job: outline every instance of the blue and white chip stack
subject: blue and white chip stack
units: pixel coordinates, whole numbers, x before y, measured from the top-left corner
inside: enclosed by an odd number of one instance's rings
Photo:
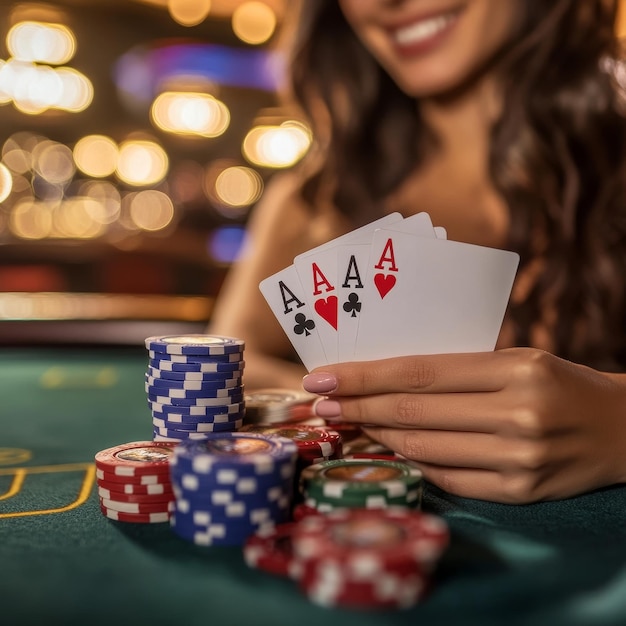
[[[158,441],[177,441],[189,439],[202,439],[207,433],[235,431],[242,426],[245,411],[243,373],[245,363],[243,359],[245,345],[243,340],[229,337],[196,334],[155,337],[149,337],[145,341],[149,356],[145,387],[153,419],[153,440]]]
[[[173,531],[181,537],[198,545],[243,545],[250,536],[259,531],[266,531],[289,520],[294,489],[294,479],[298,452],[296,443],[290,439],[279,437],[268,438],[255,433],[233,433],[211,433],[203,440],[185,440],[175,447],[170,464],[171,481],[175,499],[170,505],[170,523]]]

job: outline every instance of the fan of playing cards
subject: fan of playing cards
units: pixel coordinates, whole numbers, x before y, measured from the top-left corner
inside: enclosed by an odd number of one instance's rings
[[[489,351],[494,349],[503,320],[520,257],[513,252],[447,240],[445,229],[434,227],[428,213],[422,212],[406,218],[396,212],[295,257],[293,265],[260,282],[260,289],[305,366],[309,371],[321,365],[338,362],[379,359],[402,355]]]

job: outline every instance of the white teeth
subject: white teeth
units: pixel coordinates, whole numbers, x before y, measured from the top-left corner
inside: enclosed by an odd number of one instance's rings
[[[400,29],[395,32],[395,38],[397,42],[402,45],[414,44],[430,38],[447,27],[449,23],[455,19],[454,16],[441,16],[421,21]]]

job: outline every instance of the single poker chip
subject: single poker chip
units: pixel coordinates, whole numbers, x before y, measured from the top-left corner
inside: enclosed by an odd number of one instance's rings
[[[403,497],[412,490],[416,489],[423,483],[423,474],[417,465],[406,461],[393,461],[378,459],[347,459],[346,458],[312,465],[303,470],[300,477],[302,492],[312,497],[319,496],[336,499],[376,495],[383,495],[388,498]]]
[[[100,506],[100,509],[104,516],[112,520],[128,523],[165,523],[170,521],[170,512],[162,512],[143,514],[133,514],[125,513],[113,510]]]
[[[269,437],[282,437],[293,440],[298,448],[299,455],[309,458],[329,457],[334,454],[341,443],[341,437],[337,432],[316,427],[293,424],[286,425],[282,424],[275,425],[269,424],[256,424],[252,425],[246,425],[242,428],[242,432],[254,432]]]
[[[313,403],[319,396],[298,390],[278,388],[268,388],[252,391],[246,394],[245,399],[247,410],[247,423],[273,423],[305,419],[313,415],[312,408]]]
[[[153,414],[161,418],[163,414],[180,416],[181,419],[191,417],[205,418],[208,416],[225,415],[239,413],[245,411],[245,403],[241,402],[235,402],[231,403],[225,398],[223,403],[210,406],[190,406],[186,407],[148,402]],[[173,419],[169,416],[168,419]]]
[[[137,441],[120,445],[100,451],[95,456],[96,468],[116,476],[127,477],[146,475],[159,475],[168,474],[170,458],[173,454],[173,446],[159,445],[149,441]]]
[[[105,508],[108,510],[114,510],[122,513],[139,514],[147,514],[164,512],[168,512],[168,507],[169,501],[150,503],[142,503],[119,501],[101,498],[99,498],[101,508]]]
[[[152,412],[153,424],[163,427],[174,428],[181,426],[188,426],[192,427],[200,424],[207,423],[217,424],[220,423],[229,423],[234,421],[243,420],[244,412],[241,411],[237,413],[228,413],[210,414],[202,416],[188,415],[184,415],[176,413],[162,413]]]
[[[164,428],[174,430],[182,430],[200,432],[220,432],[221,427],[229,430],[228,426],[236,423],[243,424],[243,418],[234,414],[221,419],[215,420],[208,419],[199,421],[197,420],[189,422],[164,420],[153,416],[152,423],[155,428]]]
[[[242,376],[210,380],[177,380],[161,378],[156,378],[146,374],[145,379],[146,386],[157,389],[159,388],[172,389],[206,391],[221,389],[231,389],[237,387],[241,387],[242,383]]]
[[[206,427],[213,426],[213,430],[184,430],[176,428],[165,428],[153,426],[153,436],[156,435],[172,438],[203,440],[209,435],[220,433],[228,433],[236,431],[242,426],[243,422],[241,419],[233,422],[212,424],[207,424]]]
[[[293,554],[291,544],[291,537],[295,523],[289,522],[284,524],[280,524],[271,529],[259,531],[248,538],[243,548],[244,560],[249,567],[259,569],[266,572],[281,576],[289,576],[293,560]]]
[[[156,418],[152,418],[152,424],[153,428],[163,428],[167,430],[177,430],[186,431],[192,433],[218,433],[230,430],[239,430],[243,425],[243,419],[236,419],[213,422],[195,422],[191,424],[187,424],[180,422],[169,422]]]
[[[160,353],[149,350],[148,355],[149,360],[161,363],[199,364],[210,363],[240,363],[244,361],[244,352],[240,352],[221,355],[179,355]]]
[[[189,395],[186,397],[175,397],[161,393],[158,395],[148,392],[147,397],[150,406],[157,405],[165,405],[187,407],[200,407],[223,406],[230,404],[240,403],[244,400],[242,393],[232,394],[226,394],[222,392],[225,390],[219,390],[212,396],[204,395],[200,392],[184,392]]]
[[[98,485],[98,494],[101,499],[106,500],[111,500],[119,502],[135,503],[144,504],[168,502],[174,499],[174,494],[172,490],[154,494],[128,494],[123,491],[112,490]]]
[[[238,402],[243,400],[242,386],[239,382],[231,387],[226,387],[211,383],[203,386],[199,389],[190,389],[183,387],[178,387],[167,385],[154,385],[146,380],[145,389],[148,397],[161,396],[167,399],[167,401],[183,399],[184,400],[191,400],[193,405],[195,400],[200,400],[207,399],[215,401],[221,398],[227,398],[232,402],[235,398]]]
[[[178,355],[212,356],[239,353],[244,352],[245,342],[241,339],[214,335],[192,334],[190,335],[180,335],[156,337],[148,337],[145,341],[146,348],[154,352]]]
[[[104,492],[114,493],[117,495],[122,494],[128,496],[132,495],[156,497],[163,496],[172,496],[173,494],[170,480],[165,484],[150,484],[146,485],[115,482],[111,482],[99,479],[97,481],[98,489]]]
[[[370,495],[352,499],[347,498],[337,499],[316,499],[309,496],[305,497],[304,504],[309,507],[315,509],[321,513],[326,513],[340,509],[386,509],[396,507],[401,507],[409,509],[419,509],[421,505],[421,490],[415,490],[402,497],[396,498],[390,498],[384,495]]]
[[[243,370],[238,370],[234,372],[220,372],[216,373],[196,372],[163,371],[148,367],[146,374],[154,379],[158,379],[163,381],[176,382],[181,383],[194,381],[207,383],[212,382],[235,380],[241,381],[243,377]]]
[[[96,467],[96,477],[98,484],[113,483],[123,485],[140,486],[161,485],[166,486],[170,484],[170,471],[157,474],[143,474],[136,476],[130,476],[118,475],[112,472],[106,472]]]
[[[212,361],[197,363],[199,362],[179,363],[165,360],[149,359],[148,368],[165,374],[182,374],[183,376],[191,374],[234,374],[243,372],[245,365],[245,361],[227,362],[229,363]]]
[[[183,469],[188,468],[199,474],[209,474],[218,469],[237,468],[241,471],[245,466],[256,475],[276,473],[278,466],[286,463],[295,465],[297,454],[297,445],[291,440],[279,437],[269,438],[253,433],[246,433],[235,432],[229,433],[207,435],[206,440],[186,442],[176,448],[173,463]]]

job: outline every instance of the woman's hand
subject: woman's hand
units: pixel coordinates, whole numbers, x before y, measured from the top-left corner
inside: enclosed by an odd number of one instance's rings
[[[332,423],[332,419],[363,424],[367,434],[401,455],[419,463],[427,480],[455,495],[509,503],[518,503],[565,498],[600,487],[626,481],[626,376],[602,373],[563,360],[543,351],[527,348],[514,348],[486,353],[401,357],[369,362],[355,362],[324,366],[304,377],[303,383],[305,390],[327,396],[316,403],[316,413]]]

